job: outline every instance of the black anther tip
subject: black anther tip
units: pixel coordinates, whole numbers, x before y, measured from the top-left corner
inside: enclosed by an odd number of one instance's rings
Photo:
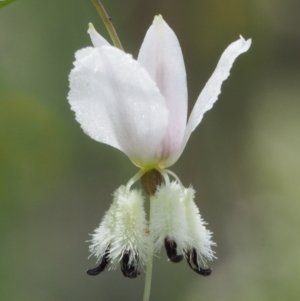
[[[99,274],[104,271],[109,262],[109,248],[108,246],[102,259],[100,264],[97,267],[90,269],[87,270],[87,274],[93,276],[95,276]]]
[[[183,260],[183,255],[178,255],[177,252],[177,246],[176,242],[167,238],[164,241],[166,252],[168,257],[172,262],[177,263]]]
[[[200,270],[197,272],[203,276],[207,276],[211,275],[212,271],[212,269],[210,268],[204,269],[200,267]]]
[[[137,263],[136,265],[133,263],[129,264],[130,256],[130,251],[126,251],[123,255],[122,259],[120,263],[120,267],[122,272],[125,278],[126,277],[132,279],[137,278],[138,275],[140,275],[140,273],[137,269]]]
[[[212,273],[212,269],[210,268],[205,268],[207,269],[201,268],[201,267],[198,263],[197,258],[197,254],[196,249],[193,249],[186,252],[187,259],[188,265],[189,263],[190,268],[198,274],[199,274],[203,276],[208,276]]]
[[[95,268],[91,269],[89,269],[87,270],[87,274],[91,276],[95,276],[99,274],[104,270],[101,266],[101,265]]]

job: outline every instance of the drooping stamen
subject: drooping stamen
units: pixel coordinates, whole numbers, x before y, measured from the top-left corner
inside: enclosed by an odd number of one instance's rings
[[[104,271],[109,261],[109,247],[107,247],[107,248],[99,266],[96,267],[92,269],[88,269],[87,272],[88,275],[94,276],[99,274]]]
[[[165,238],[164,243],[167,255],[170,260],[175,263],[182,261],[183,257],[183,255],[178,255],[177,252],[177,246],[176,242],[167,238]]]
[[[129,193],[131,186],[143,176],[147,171],[146,171],[142,169],[140,170],[139,171],[139,172],[134,175],[128,182],[126,185],[126,188]]]
[[[161,185],[163,181],[163,178],[161,174],[158,170],[154,169],[147,171],[141,178],[141,184],[145,192],[149,195],[154,195],[157,189],[157,187]]]
[[[210,268],[204,269],[198,264],[197,259],[197,253],[195,248],[193,248],[193,249],[186,252],[187,260],[188,263],[192,270],[199,274],[203,276],[208,276],[212,273],[212,269]]]
[[[129,264],[130,255],[130,251],[125,251],[121,260],[120,265],[121,270],[124,276],[130,278],[130,279],[135,278],[139,275],[140,275],[140,273],[137,269],[137,264],[131,263]]]
[[[164,171],[172,176],[173,176],[177,183],[181,186],[183,186],[180,180],[177,175],[173,172],[167,169],[164,170]]]

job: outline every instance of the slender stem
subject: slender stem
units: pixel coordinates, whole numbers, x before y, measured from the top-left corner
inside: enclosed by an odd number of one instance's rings
[[[104,7],[100,1],[101,0],[91,0],[93,4],[97,10],[104,23],[111,38],[115,47],[116,47],[124,51],[124,50],[118,36],[112,23],[110,18],[104,8]]]
[[[145,283],[144,292],[143,301],[149,301],[150,299],[151,281],[152,277],[153,257],[153,251],[154,243],[152,234],[150,229],[150,242],[149,252],[147,257],[146,270]],[[151,219],[153,216],[154,206],[155,198],[154,196],[150,196],[150,207],[149,222],[149,226],[151,229],[151,224],[152,220]]]

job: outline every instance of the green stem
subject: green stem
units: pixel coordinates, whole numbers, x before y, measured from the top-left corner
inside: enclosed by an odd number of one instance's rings
[[[117,34],[113,25],[111,21],[111,19],[108,15],[100,1],[101,0],[91,0],[98,12],[103,21],[112,40],[114,45],[118,48],[124,51],[124,50]]]
[[[143,301],[149,301],[150,299],[151,281],[152,277],[153,257],[153,250],[154,244],[153,237],[151,231],[150,232],[150,246],[148,256],[147,255],[146,270],[145,283],[144,292]],[[151,225],[151,219],[153,216],[154,204],[155,198],[154,196],[150,196],[150,206],[149,225],[149,229]]]

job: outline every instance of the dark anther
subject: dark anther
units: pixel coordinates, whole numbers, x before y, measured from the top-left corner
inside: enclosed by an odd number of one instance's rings
[[[187,260],[188,263],[192,270],[193,270],[197,273],[203,276],[208,276],[212,273],[212,269],[210,268],[204,269],[200,267],[197,261],[197,253],[195,249],[193,249],[186,252]]]
[[[200,271],[199,269],[198,273],[203,276],[208,276],[212,273],[212,269],[210,268],[204,269],[200,267]]]
[[[141,178],[141,184],[145,192],[149,195],[154,195],[157,189],[157,187],[161,185],[163,180],[161,173],[155,169],[154,169],[147,171]]]
[[[101,262],[96,268],[90,269],[87,270],[87,274],[93,276],[97,275],[104,271],[109,261],[109,246],[106,250]]]
[[[133,279],[131,278],[136,278],[140,273],[137,269],[137,265],[133,264],[135,263],[130,263],[129,265],[130,253],[130,252],[125,251],[125,252],[123,255],[122,259],[120,263],[120,267],[122,272],[124,276]]]
[[[167,238],[165,238],[164,243],[167,255],[170,260],[175,263],[182,261],[183,257],[183,255],[178,255],[177,252],[177,246],[176,242]]]

